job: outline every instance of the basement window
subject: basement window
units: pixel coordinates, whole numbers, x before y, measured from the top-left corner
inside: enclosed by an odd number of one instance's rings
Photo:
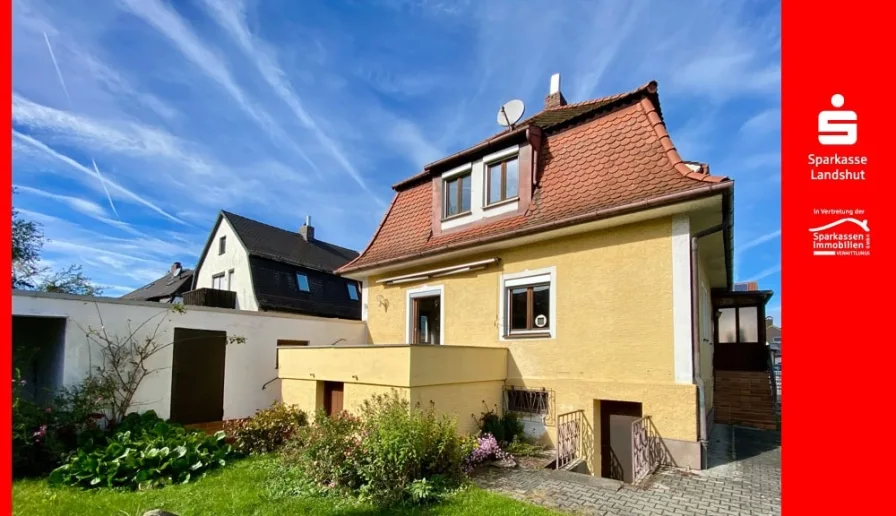
[[[549,396],[549,392],[543,389],[539,390],[531,389],[510,388],[505,390],[505,410],[522,414],[539,415],[548,415],[550,411]]]
[[[310,285],[306,274],[301,273],[297,273],[296,278],[298,289],[303,292],[310,292]]]

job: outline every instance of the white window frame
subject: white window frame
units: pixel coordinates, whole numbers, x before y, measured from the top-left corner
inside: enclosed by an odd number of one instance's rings
[[[233,288],[233,278],[235,270],[234,269],[230,269],[227,273],[227,290],[232,292]]]
[[[519,146],[514,146],[484,157],[482,165],[482,193],[483,191],[482,205],[484,210],[488,210],[519,201],[520,177]],[[517,159],[517,195],[509,198],[497,201],[493,203],[489,203],[488,195],[490,186],[489,181],[489,169],[493,164],[511,159],[512,158]]]
[[[224,255],[226,252],[226,235],[224,235],[219,237],[218,242],[218,255]]]
[[[212,289],[223,290],[224,284],[225,274],[223,272],[212,276]],[[216,286],[216,281],[220,282]]]
[[[475,200],[473,189],[473,184],[475,180],[475,176],[472,169],[472,163],[467,163],[457,167],[446,172],[441,175],[441,199],[440,216],[441,220],[452,219],[463,219],[467,216],[470,216],[474,210]],[[447,186],[448,182],[466,174],[470,176],[471,195],[470,202],[470,210],[451,215],[447,215],[448,201],[448,191]],[[462,203],[462,199],[458,199],[458,203]]]
[[[413,315],[413,299],[424,297],[433,297],[438,295],[440,299],[440,326],[439,345],[444,345],[445,317],[445,308],[444,285],[441,284],[437,285],[428,285],[406,290],[406,297],[405,301],[406,311],[405,323],[406,329],[405,342],[411,345],[414,320],[411,319]]]
[[[500,275],[498,299],[498,338],[500,342],[523,340],[556,340],[558,323],[557,314],[557,293],[556,266]],[[534,285],[548,283],[550,290],[550,306],[548,336],[543,336],[541,331],[532,331],[539,336],[526,337],[524,333],[518,333],[514,336],[509,336],[509,318],[506,312],[508,307],[507,298],[507,289],[513,287]]]

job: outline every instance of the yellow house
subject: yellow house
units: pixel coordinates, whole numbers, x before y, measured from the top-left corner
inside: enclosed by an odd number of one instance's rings
[[[488,409],[521,413],[530,436],[556,446],[560,465],[577,465],[593,474],[632,479],[661,454],[680,467],[702,468],[712,409],[712,290],[732,288],[733,181],[710,174],[708,165],[682,160],[665,128],[655,81],[628,93],[571,104],[564,101],[556,75],[542,111],[471,147],[426,166],[422,172],[393,186],[396,194],[372,240],[360,256],[337,272],[362,282],[362,318],[367,322],[370,346],[280,350],[282,399],[308,407],[350,410],[370,394],[396,389],[412,400],[456,415],[462,431],[475,431],[475,418]]]

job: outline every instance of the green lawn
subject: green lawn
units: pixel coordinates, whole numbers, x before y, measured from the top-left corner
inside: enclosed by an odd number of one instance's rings
[[[483,514],[491,516],[512,515],[548,516],[558,514],[546,509],[522,503],[472,487],[439,504],[420,509],[381,511],[328,498],[271,498],[266,488],[272,481],[271,458],[256,458],[237,462],[194,483],[145,492],[127,492],[104,489],[85,491],[69,488],[50,488],[44,480],[18,480],[13,486],[13,514],[19,516],[70,516],[102,514],[128,516],[140,516],[147,510],[161,508],[183,516],[202,515],[237,515],[242,516],[293,515],[297,514],[362,516],[380,514],[416,514],[449,515]]]

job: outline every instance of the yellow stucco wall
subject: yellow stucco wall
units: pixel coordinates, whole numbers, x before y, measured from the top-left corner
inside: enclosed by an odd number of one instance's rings
[[[674,368],[672,220],[668,218],[557,239],[537,244],[390,272],[386,276],[396,276],[499,256],[500,262],[479,271],[390,286],[375,282],[385,276],[368,278],[368,299],[385,299],[388,303],[369,303],[368,326],[373,344],[405,342],[407,289],[442,286],[444,310],[444,345],[507,347],[507,384],[553,390],[555,408],[546,427],[548,441],[556,438],[555,416],[562,413],[583,409],[591,425],[600,426],[595,399],[642,402],[643,414],[652,416],[656,428],[665,439],[697,440],[696,386],[674,383]],[[502,319],[499,309],[502,275],[552,267],[556,269],[556,296],[555,337],[551,339],[501,341],[499,335]],[[599,455],[599,432],[595,432],[595,455]]]
[[[431,402],[436,410],[441,413],[453,414],[456,418],[459,433],[466,434],[471,434],[478,431],[477,420],[485,410],[501,409],[504,381],[490,381],[469,383],[435,385],[411,388],[411,403],[426,408]]]

